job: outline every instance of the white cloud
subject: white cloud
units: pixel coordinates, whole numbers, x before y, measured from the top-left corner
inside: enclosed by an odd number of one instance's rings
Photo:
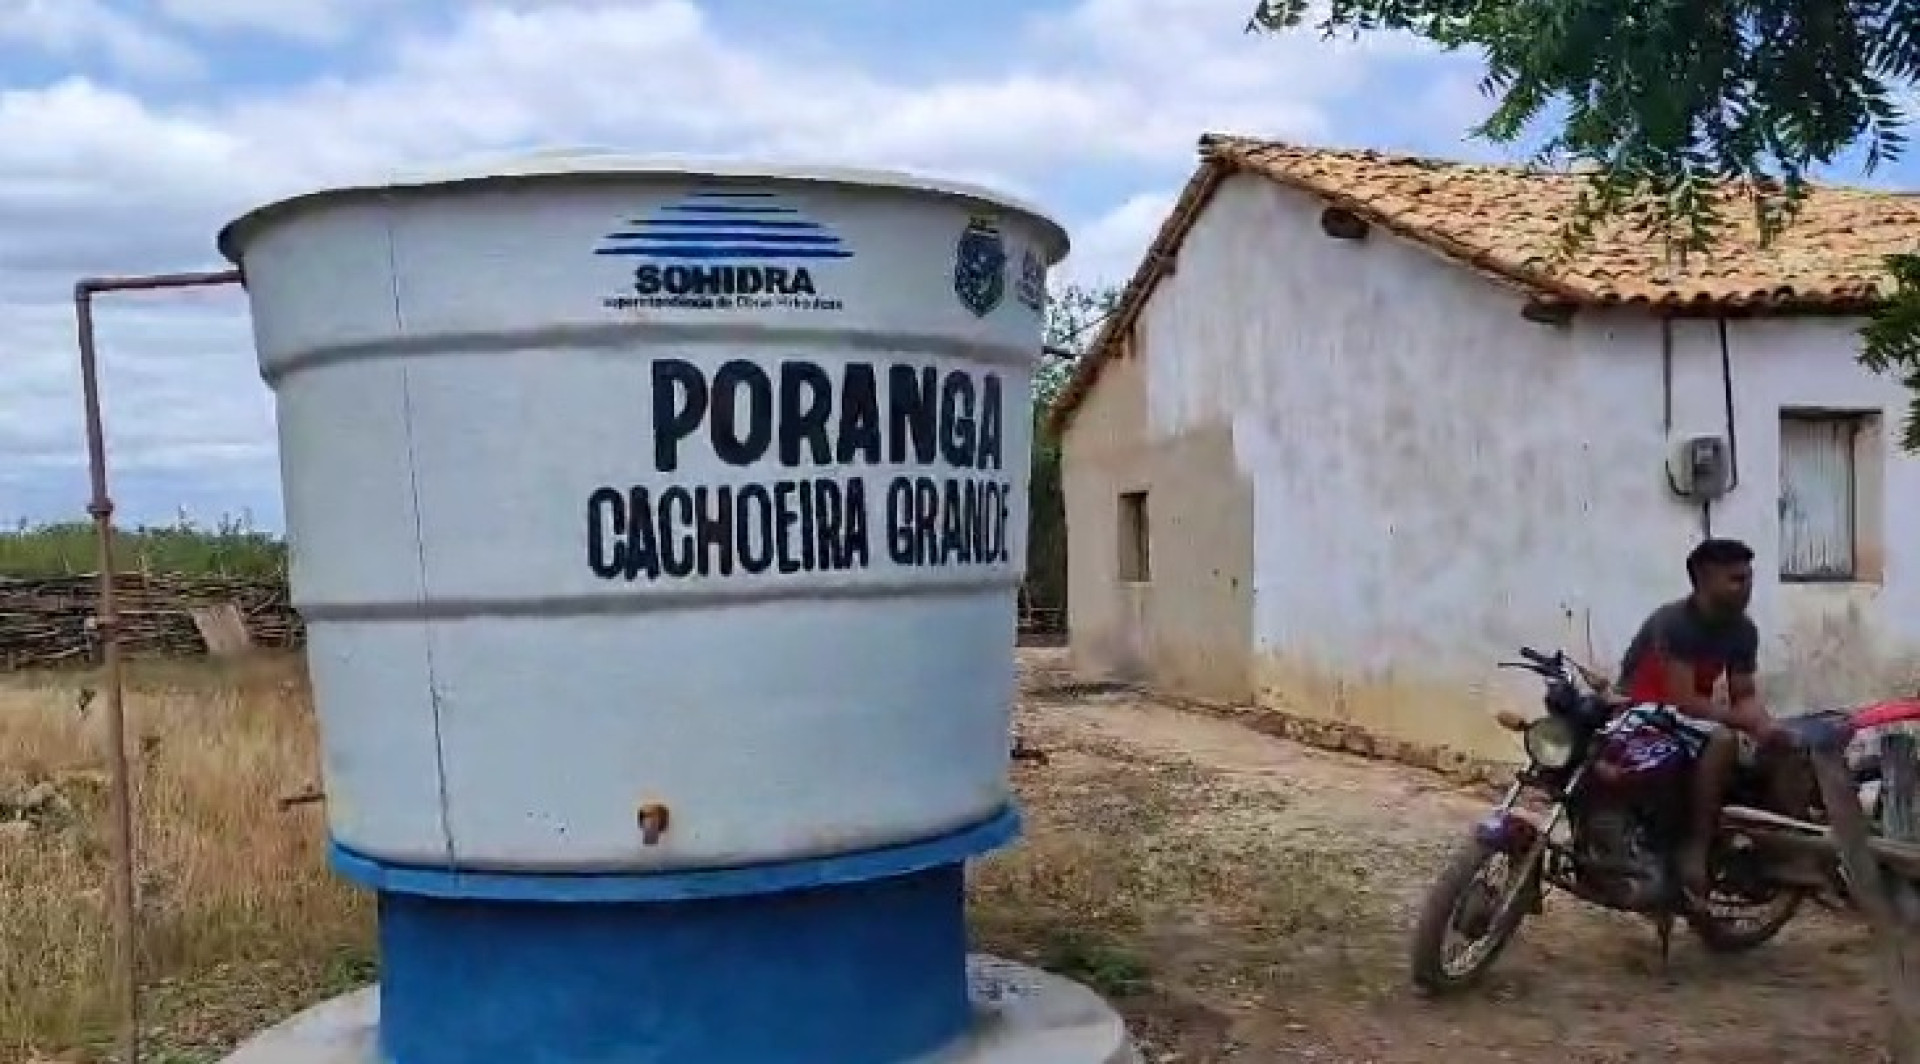
[[[155,0],[154,5],[163,17],[178,24],[202,30],[247,32],[310,42],[336,42],[366,22],[419,6],[419,0]]]
[[[1134,273],[1142,251],[1159,229],[1178,197],[1178,188],[1134,195],[1075,233],[1076,248],[1072,261],[1064,271],[1069,281],[1086,286],[1101,287],[1124,285]]]
[[[73,60],[85,55],[100,54],[121,73],[144,79],[169,80],[198,77],[206,71],[200,57],[184,45],[99,0],[0,0],[0,42],[33,46],[58,59]]]
[[[1121,281],[1187,173],[1198,133],[1217,129],[1313,141],[1340,127],[1334,116],[1366,89],[1372,63],[1421,52],[1392,41],[1362,47],[1327,45],[1309,33],[1262,39],[1241,33],[1247,0],[1079,0],[1013,28],[1006,43],[981,53],[968,75],[933,79],[889,60],[885,48],[850,37],[842,63],[782,52],[778,35],[724,35],[688,0],[470,2],[454,9],[451,24],[400,23],[356,47],[368,74],[324,76],[284,88],[211,91],[190,102],[162,102],[77,77],[0,94],[0,348],[11,351],[7,398],[0,399],[0,465],[73,465],[79,440],[66,299],[74,275],[87,272],[134,272],[210,265],[212,232],[227,218],[273,194],[406,166],[544,142],[642,145],[642,148],[902,167],[997,184],[1054,207],[1075,232],[1077,250],[1065,272],[1075,278]],[[112,387],[118,460],[157,471],[202,469],[210,482],[251,475],[270,491],[270,407],[253,371],[236,300],[208,309],[149,302],[103,335],[108,363],[122,375]],[[369,21],[428,7],[417,0],[151,0],[148,14],[202,30],[273,32],[310,40],[338,40]],[[154,26],[104,22],[83,33],[49,12],[100,0],[14,0],[27,3],[50,56],[131,47],[114,25],[133,25],[156,48]],[[174,500],[152,499],[154,513],[171,514]]]

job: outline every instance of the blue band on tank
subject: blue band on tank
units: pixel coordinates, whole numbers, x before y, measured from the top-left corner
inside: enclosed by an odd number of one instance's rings
[[[917,842],[861,852],[757,866],[653,873],[502,873],[391,865],[353,852],[335,843],[330,846],[330,863],[337,873],[358,885],[380,892],[482,900],[570,903],[667,902],[746,896],[874,880],[956,863],[1005,845],[1017,837],[1022,827],[1017,809],[1010,805],[986,821],[951,834]]]

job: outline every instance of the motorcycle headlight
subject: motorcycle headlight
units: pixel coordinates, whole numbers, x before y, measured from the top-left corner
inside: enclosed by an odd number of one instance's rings
[[[1544,717],[1530,723],[1523,736],[1523,745],[1528,755],[1536,764],[1549,769],[1566,768],[1573,760],[1576,744],[1572,726],[1557,717]]]

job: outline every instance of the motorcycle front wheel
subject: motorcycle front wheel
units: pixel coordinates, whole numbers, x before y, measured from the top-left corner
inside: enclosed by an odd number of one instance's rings
[[[1488,972],[1515,935],[1529,910],[1530,893],[1538,891],[1538,853],[1518,858],[1470,839],[1456,850],[1427,894],[1413,937],[1411,955],[1412,979],[1417,989],[1432,997],[1450,994],[1472,987]],[[1457,934],[1463,941],[1457,955],[1449,950],[1450,942]]]

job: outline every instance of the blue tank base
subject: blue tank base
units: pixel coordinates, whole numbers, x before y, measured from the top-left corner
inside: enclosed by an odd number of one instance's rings
[[[1119,1013],[1085,987],[1057,976],[995,958],[974,955],[966,962],[970,1019],[960,1037],[930,1053],[895,1059],[887,1064],[1141,1064]],[[381,1049],[382,1007],[378,988],[370,988],[323,1003],[255,1036],[227,1058],[222,1064],[393,1064]],[[782,1045],[763,1061],[780,1062],[802,1059],[793,1047]],[[568,1064],[598,1064],[598,1058],[578,1057]],[[665,1063],[676,1058],[658,1056],[647,1058]],[[840,1057],[812,1057],[813,1064]],[[497,1064],[475,1059],[466,1064]]]
[[[1018,818],[1010,809],[987,823],[943,838],[863,854],[744,869],[648,875],[517,875],[390,867],[336,848],[335,869],[377,892],[381,962],[379,1047],[385,1064],[887,1064],[919,1059],[964,1037],[974,1017],[967,982],[964,861],[1017,835]]]

